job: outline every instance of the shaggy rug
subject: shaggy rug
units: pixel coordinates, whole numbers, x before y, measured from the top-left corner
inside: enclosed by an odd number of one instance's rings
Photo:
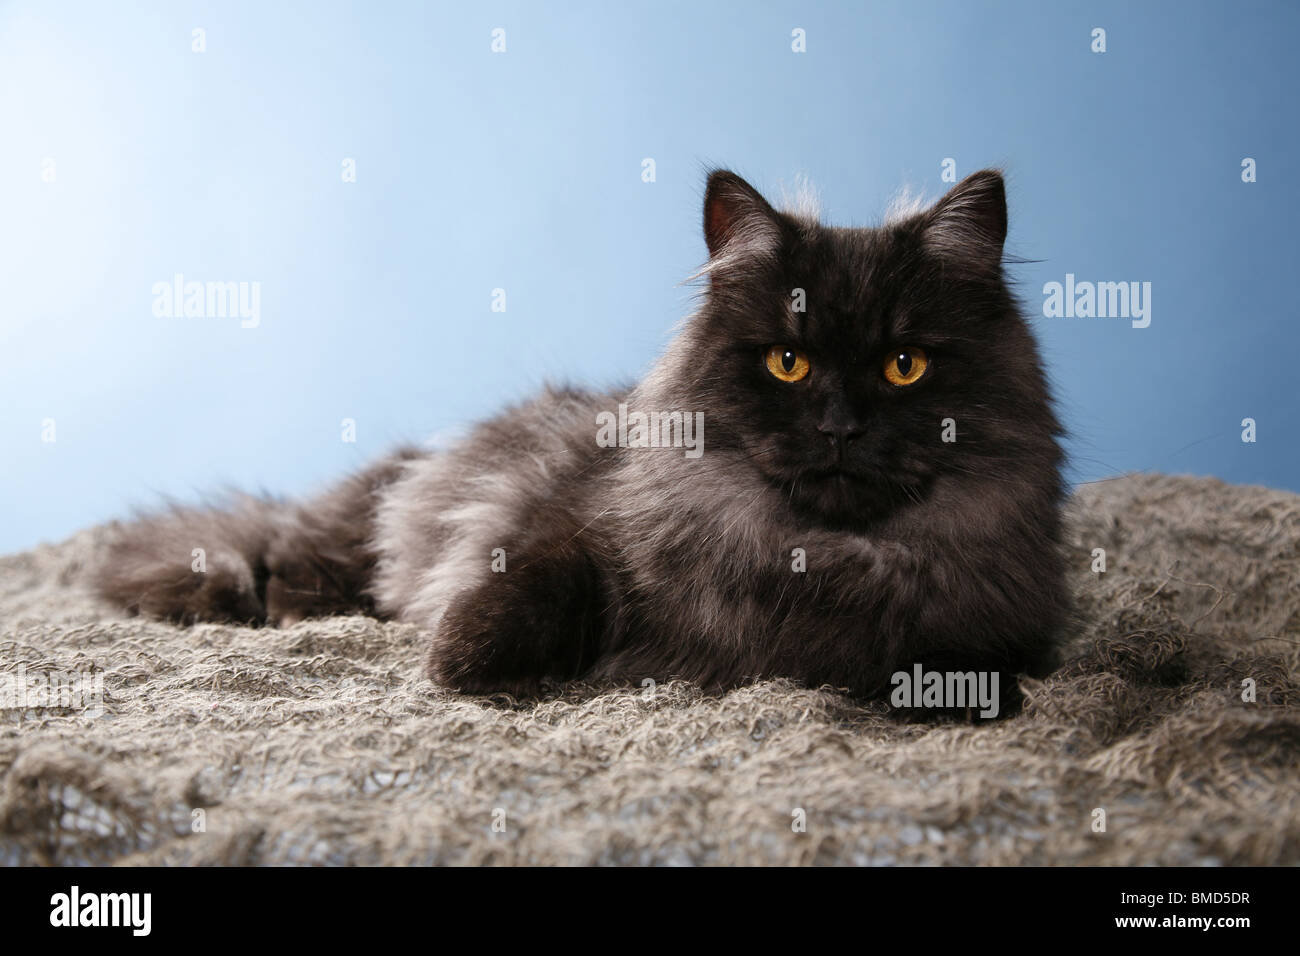
[[[84,572],[106,539],[102,528],[0,562],[0,863],[99,864],[1296,864],[1300,855],[1300,495],[1201,479],[1136,474],[1087,486],[1074,497],[1069,541],[1078,611],[1062,669],[1044,682],[1025,682],[1026,706],[1019,715],[995,722],[908,723],[833,691],[769,681],[714,698],[680,682],[650,688],[566,685],[535,703],[457,696],[420,679],[418,629],[356,617],[304,622],[284,631],[209,625],[188,629],[118,616],[85,591]],[[87,700],[60,698],[54,672],[90,674]],[[1105,549],[1106,573],[1092,571],[1097,548]]]

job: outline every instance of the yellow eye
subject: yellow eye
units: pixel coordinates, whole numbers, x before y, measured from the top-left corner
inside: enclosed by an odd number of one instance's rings
[[[783,346],[773,346],[766,352],[765,363],[768,370],[773,376],[784,382],[796,382],[806,377],[810,370],[810,364],[806,356],[799,350]]]
[[[899,348],[887,358],[884,365],[884,374],[887,381],[896,386],[907,386],[919,380],[928,367],[928,359],[924,351],[915,347]]]

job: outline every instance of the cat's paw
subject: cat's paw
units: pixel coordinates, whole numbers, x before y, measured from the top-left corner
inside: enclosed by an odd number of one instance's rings
[[[503,692],[518,696],[532,696],[539,687],[541,675],[531,669],[531,660],[525,661],[519,649],[528,645],[532,639],[526,620],[527,615],[517,616],[510,613],[501,602],[506,595],[489,586],[459,597],[444,613],[425,660],[425,669],[428,677],[438,683],[466,693],[481,694]]]
[[[467,693],[509,693],[516,696],[535,696],[546,679],[566,680],[578,676],[592,659],[598,618],[596,586],[591,564],[575,549],[562,549],[535,561],[523,560],[508,572],[490,575],[483,583],[462,592],[449,605],[439,623],[425,659],[426,675],[436,682]]]

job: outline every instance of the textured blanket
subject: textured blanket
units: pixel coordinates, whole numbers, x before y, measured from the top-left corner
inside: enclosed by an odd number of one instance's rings
[[[457,696],[420,678],[418,629],[356,617],[303,622],[285,630],[206,625],[186,629],[117,615],[88,594],[83,575],[105,541],[103,528],[0,561],[0,863],[355,864],[1300,864],[1300,495],[1215,481],[1140,474],[1086,486],[1073,499],[1069,544],[1078,609],[1061,670],[1042,682],[1026,681],[1023,712],[997,721],[902,722],[883,704],[861,704],[831,689],[765,682],[714,698],[680,682],[650,687],[563,685],[539,703]]]

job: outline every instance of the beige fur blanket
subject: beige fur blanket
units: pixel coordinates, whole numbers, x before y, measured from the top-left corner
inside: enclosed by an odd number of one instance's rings
[[[683,683],[649,688],[565,686],[540,703],[459,697],[420,679],[418,629],[356,617],[304,622],[284,631],[210,625],[186,629],[115,615],[85,592],[83,574],[104,540],[99,530],[0,561],[0,863],[683,864],[1190,864],[1300,864],[1300,495],[1212,481],[1141,474],[1085,486],[1074,498],[1070,546],[1079,617],[1058,674],[1026,687],[1028,704],[1019,716],[988,723],[904,724],[883,705],[862,705],[833,691],[768,682],[712,698]],[[75,683],[80,697],[57,698],[58,674]],[[1106,573],[1091,571],[1097,547],[1106,550]]]

